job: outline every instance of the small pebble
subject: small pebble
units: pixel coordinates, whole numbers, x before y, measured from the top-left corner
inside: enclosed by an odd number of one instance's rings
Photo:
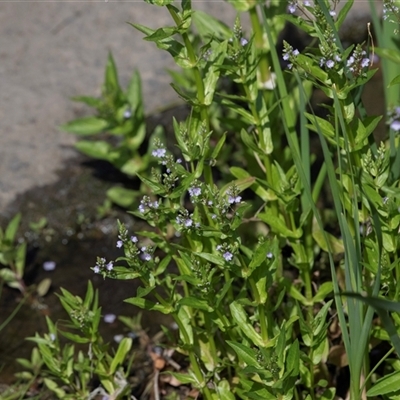
[[[46,271],[53,271],[56,267],[56,263],[53,261],[47,261],[43,263],[43,269]]]
[[[103,318],[105,323],[111,324],[116,320],[116,316],[117,315],[109,313],[111,314],[105,314]]]
[[[113,338],[116,343],[120,343],[124,337],[124,335],[122,334],[117,334],[119,335],[115,335]]]

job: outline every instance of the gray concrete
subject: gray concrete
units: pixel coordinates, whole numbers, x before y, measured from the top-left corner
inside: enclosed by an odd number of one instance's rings
[[[142,34],[125,23],[126,21],[139,23],[156,28],[172,22],[166,9],[149,5],[140,0],[135,1],[82,2],[68,1],[36,2],[0,1],[0,213],[12,202],[16,195],[33,187],[52,183],[57,179],[55,171],[62,168],[63,162],[76,154],[73,145],[75,136],[59,131],[58,126],[87,112],[84,106],[70,101],[70,97],[83,94],[96,95],[99,91],[108,51],[112,50],[120,73],[120,81],[126,85],[134,68],[139,68],[144,82],[144,94],[147,113],[176,101],[177,97],[169,85],[169,78],[164,69],[173,67],[173,61],[169,54],[157,49],[154,44],[142,40]],[[233,25],[236,14],[232,7],[223,1],[193,1],[194,7],[204,10],[226,21],[229,25]],[[359,1],[356,9],[368,7],[368,3]]]

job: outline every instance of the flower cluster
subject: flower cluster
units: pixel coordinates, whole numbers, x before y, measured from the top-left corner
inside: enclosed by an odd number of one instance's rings
[[[383,19],[386,20],[391,20],[389,21],[394,22],[395,21],[389,19],[393,16],[395,16],[399,20],[400,8],[395,4],[395,0],[384,0],[383,5]]]
[[[154,142],[155,147],[152,152],[153,156],[159,159],[159,163],[164,171],[165,172],[161,172],[153,168],[152,173],[153,178],[157,181],[162,185],[163,185],[166,192],[171,192],[175,187],[178,180],[179,174],[179,166],[181,169],[182,160],[179,158],[175,160],[171,154],[167,154],[167,151],[164,146],[158,138]]]
[[[324,36],[325,41],[319,45],[319,48],[321,53],[321,57],[319,61],[320,68],[326,67],[328,69],[332,69],[342,61],[342,59],[340,55],[340,51],[336,43],[336,39],[335,35],[330,26],[327,26],[325,31]]]
[[[226,262],[230,262],[233,260],[233,256],[234,256],[229,247],[225,242],[224,244],[216,246],[216,250],[220,252],[225,260]]]
[[[358,44],[352,55],[348,58],[347,62],[347,66],[351,72],[352,72],[355,77],[361,76],[365,74],[365,70],[370,64],[370,59],[365,55],[367,55],[366,51],[362,49],[362,45]]]
[[[190,197],[190,198],[193,203],[197,203],[200,199],[200,197],[202,193],[201,185],[199,183],[195,182],[194,182],[190,188],[188,190]]]
[[[388,113],[388,123],[391,129],[396,132],[400,132],[400,107],[398,107],[391,109]]]
[[[200,223],[194,221],[194,217],[192,213],[191,215],[188,210],[184,209],[179,211],[179,215],[176,218],[176,222],[180,231],[186,231],[194,228],[198,228],[200,227]]]
[[[104,276],[109,275],[113,271],[114,267],[114,262],[112,261],[107,262],[105,258],[99,257],[97,257],[97,260],[95,265],[92,269],[94,273],[99,274],[103,274]]]
[[[148,196],[144,196],[140,202],[138,209],[141,214],[145,214],[151,210],[156,210],[158,209],[160,204],[159,201],[151,201],[150,197]]]
[[[288,63],[288,67],[290,70],[293,66],[293,62],[296,57],[300,54],[298,50],[293,48],[290,44],[285,41],[284,41],[283,45],[284,45],[283,55],[282,57],[284,61],[290,61],[289,65]]]
[[[297,0],[289,0],[288,5],[288,11],[290,14],[294,14],[297,10],[298,7],[302,7],[300,6],[302,5],[306,7],[311,7],[311,2],[308,0],[304,0],[302,3]]]

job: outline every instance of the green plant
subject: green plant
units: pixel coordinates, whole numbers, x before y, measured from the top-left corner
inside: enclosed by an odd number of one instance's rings
[[[397,165],[400,144],[392,125],[389,138],[376,144],[373,133],[382,116],[367,116],[361,96],[363,88],[377,70],[370,69],[369,49],[360,43],[343,49],[338,32],[353,4],[349,0],[340,11],[336,1],[270,1],[229,1],[241,12],[249,12],[253,33],[245,39],[239,17],[231,29],[217,20],[194,10],[189,0],[182,0],[180,8],[169,0],[148,0],[153,4],[165,6],[175,25],[154,30],[137,24],[132,25],[145,34],[145,39],[168,51],[186,72],[175,80],[174,88],[192,109],[190,115],[183,121],[173,120],[176,147],[166,146],[160,137],[154,139],[150,152],[156,165],[149,174],[136,170],[135,175],[141,180],[144,194],[133,215],[148,222],[148,229],[132,233],[120,222],[117,246],[124,252],[116,261],[99,258],[92,270],[106,278],[141,280],[136,295],[125,300],[139,308],[171,315],[178,327],[178,338],[169,333],[171,345],[188,358],[189,366],[186,371],[170,372],[176,379],[197,389],[205,399],[334,399],[338,388],[332,382],[327,363],[335,341],[343,344],[350,371],[349,397],[353,400],[379,396],[384,399],[398,399],[400,362],[387,359],[392,352],[400,352],[399,287],[400,170]],[[285,41],[283,55],[279,55],[274,45],[286,19],[313,37],[312,45],[300,51]],[[375,341],[384,341],[394,348],[381,356],[378,365],[384,366],[383,373],[370,364],[369,353]],[[329,100],[323,106],[326,115],[323,119],[310,104],[311,89],[320,89]],[[81,308],[72,295],[64,293],[70,315]],[[340,340],[331,337],[328,328],[332,320],[340,325]],[[319,138],[323,156],[312,154],[310,141]],[[89,326],[98,324],[98,314],[95,307],[86,315]],[[302,16],[286,15],[287,5],[291,14],[298,8]],[[71,393],[78,393],[81,388],[73,387]],[[192,21],[196,27],[196,35],[191,30]],[[376,310],[381,320],[374,320]]]
[[[39,376],[46,386],[50,390],[60,399],[67,399],[82,400],[91,399],[98,395],[103,395],[116,400],[125,398],[130,390],[126,377],[133,359],[130,351],[132,344],[132,338],[123,338],[115,352],[109,349],[109,345],[105,344],[98,330],[101,317],[101,309],[98,305],[98,295],[89,281],[85,299],[73,295],[65,289],[61,289],[60,301],[69,317],[69,321],[54,323],[46,316],[48,333],[43,336],[38,334],[29,339],[36,343],[38,347],[33,350],[31,360],[17,359],[26,371],[18,374],[18,378],[32,380]],[[100,386],[93,388],[92,381],[96,377],[100,380]],[[63,344],[60,335],[67,339],[67,343]],[[79,345],[80,349],[76,349],[75,344]]]
[[[75,144],[78,150],[91,157],[109,162],[128,176],[136,176],[137,173],[145,171],[149,168],[150,154],[152,149],[150,145],[147,155],[139,150],[146,138],[146,125],[142,97],[141,81],[138,71],[134,72],[125,93],[119,85],[117,68],[110,52],[105,71],[105,75],[101,98],[85,96],[76,97],[72,100],[76,100],[96,109],[96,115],[77,119],[62,125],[61,129],[75,134],[82,137],[103,134],[102,138],[87,140],[80,140]],[[124,207],[129,207],[137,195],[136,191],[115,187],[108,190],[108,197],[114,202]],[[162,133],[162,127],[157,127],[151,137],[160,137]],[[105,132],[108,136],[108,140],[103,136]]]

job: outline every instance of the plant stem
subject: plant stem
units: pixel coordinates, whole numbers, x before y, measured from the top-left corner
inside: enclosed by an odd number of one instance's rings
[[[207,131],[209,131],[210,125],[209,117],[207,108],[204,103],[205,99],[205,90],[201,74],[199,69],[197,65],[197,59],[191,42],[187,33],[183,32],[181,35],[185,45],[190,63],[191,63],[194,77],[196,83],[198,100],[200,104],[200,112],[202,120],[205,122]],[[175,22],[178,28],[180,26],[181,22],[179,15],[176,12],[173,6],[167,4],[167,8]]]
[[[252,7],[249,11],[251,23],[254,34],[255,45],[260,55],[259,69],[261,80],[263,85],[268,82],[271,78],[268,62],[265,54],[263,54],[264,40],[262,29],[257,12],[256,7]]]

